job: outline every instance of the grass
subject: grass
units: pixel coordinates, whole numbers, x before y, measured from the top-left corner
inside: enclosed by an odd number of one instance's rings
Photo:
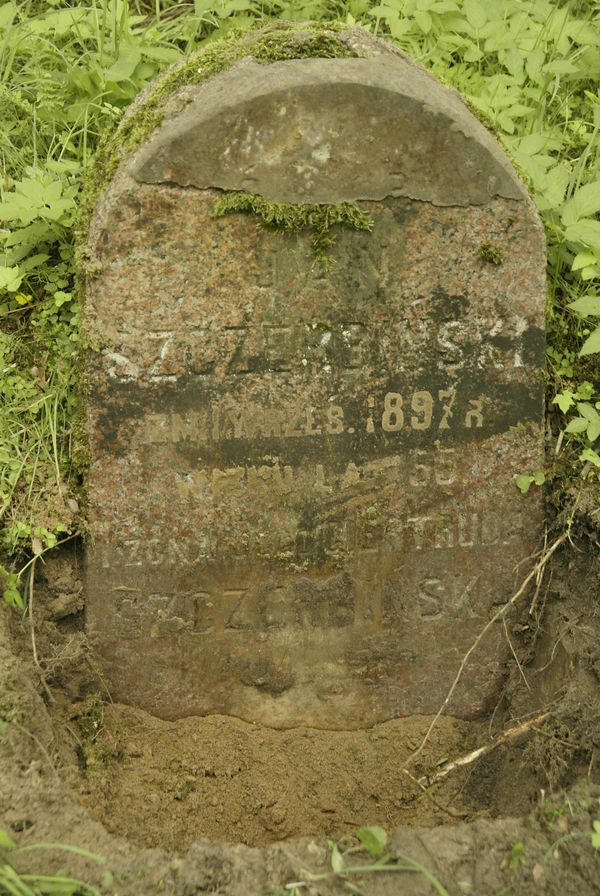
[[[216,60],[221,52],[215,41],[269,21],[335,20],[361,25],[393,41],[447,83],[458,88],[478,115],[488,122],[525,176],[545,224],[548,241],[548,396],[553,404],[552,425],[562,448],[544,472],[546,482],[558,482],[565,493],[600,480],[600,456],[597,452],[600,368],[600,298],[597,291],[600,268],[600,140],[600,106],[596,88],[600,65],[599,3],[502,0],[384,0],[377,4],[359,0],[195,0],[194,4],[160,0],[86,0],[11,0],[0,7],[0,94],[4,115],[0,146],[0,362],[2,366],[0,426],[0,544],[12,555],[48,550],[59,539],[82,530],[79,492],[85,478],[85,445],[79,437],[82,410],[79,405],[80,309],[74,241],[77,218],[103,135],[112,132],[135,95],[167,67],[196,49],[207,48]],[[285,52],[285,27],[260,45],[264,64]],[[286,210],[280,225],[304,226],[303,210]],[[312,53],[336,53],[334,35],[328,44],[316,39]],[[331,235],[319,219],[316,236],[325,251]],[[246,211],[265,218],[264,209],[249,196]],[[490,263],[501,262],[490,248]],[[535,483],[543,478],[523,471]]]
[[[438,878],[429,868],[408,855],[394,851],[386,851],[389,834],[381,827],[376,825],[357,829],[355,836],[345,839],[355,843],[359,841],[358,845],[347,845],[328,840],[330,870],[318,873],[310,873],[302,880],[290,882],[280,888],[269,888],[265,891],[273,896],[299,896],[316,884],[337,881],[343,884],[345,889],[359,896],[363,894],[363,879],[372,875],[377,876],[381,873],[388,874],[418,874],[424,877],[438,896],[451,896]],[[358,862],[352,859],[358,853]]]
[[[9,896],[101,896],[96,888],[84,882],[61,873],[51,874],[23,873],[17,870],[15,863],[20,855],[39,850],[67,853],[101,863],[106,862],[104,858],[81,848],[61,843],[37,843],[19,847],[6,830],[0,829],[0,893]]]

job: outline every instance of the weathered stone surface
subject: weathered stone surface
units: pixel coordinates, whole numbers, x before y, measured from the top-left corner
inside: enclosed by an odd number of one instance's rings
[[[541,517],[539,494],[519,495],[513,475],[539,466],[541,449],[544,273],[544,236],[535,211],[489,135],[462,110],[465,123],[455,142],[413,144],[408,197],[382,174],[378,186],[360,179],[373,160],[347,155],[339,170],[327,164],[302,198],[306,201],[374,195],[383,199],[360,203],[374,218],[373,233],[340,232],[332,269],[326,273],[312,258],[309,239],[261,231],[250,216],[212,217],[216,187],[184,149],[198,141],[203,91],[207,90],[206,116],[229,73],[210,79],[175,124],[124,163],[98,206],[88,246],[100,272],[87,285],[87,320],[103,347],[89,357],[91,450],[87,628],[117,697],[168,718],[218,712],[276,726],[363,727],[394,716],[437,711],[467,649],[499,603],[511,596],[521,563],[537,544]],[[510,649],[501,625],[490,630],[468,667],[448,711],[466,718],[480,714],[497,699]],[[363,103],[360,67],[373,109],[392,108],[407,65],[396,53],[385,62],[399,71],[382,85],[370,59],[335,60],[332,89],[343,83],[346,107],[356,129],[370,132],[352,113],[353,89]],[[342,120],[319,65],[311,127],[303,129],[303,146],[322,148],[321,137]],[[409,110],[417,134],[441,134],[440,119],[448,93],[425,75],[426,93]],[[486,167],[463,168],[464,133],[472,124],[470,159],[490,158],[513,193],[493,197]],[[266,84],[271,73],[279,90],[279,64],[261,67],[264,118],[255,125],[266,133],[277,105]],[[443,193],[446,173],[455,169],[450,190],[465,184],[461,202],[415,199],[436,185]],[[289,156],[272,152],[271,181],[287,184]],[[391,137],[379,122],[372,147],[405,140],[397,120]],[[480,247],[488,241],[505,253],[497,266],[480,259]],[[311,96],[308,90],[293,94],[307,123]],[[236,115],[230,104],[223,111],[223,135]],[[221,133],[216,105],[211,127]],[[347,193],[353,169],[357,193]]]
[[[225,73],[188,92],[186,111],[167,118],[159,132],[142,148],[131,171],[142,182],[248,191],[278,202],[336,203],[344,200],[379,199],[401,195],[442,205],[486,204],[493,196],[524,200],[525,192],[494,138],[466,108],[455,92],[440,87],[428,74],[397,54],[367,59],[306,59],[285,61],[266,66],[246,58]],[[424,159],[435,157],[435,165],[422,164]]]

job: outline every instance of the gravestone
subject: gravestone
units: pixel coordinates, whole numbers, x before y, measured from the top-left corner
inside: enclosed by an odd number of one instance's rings
[[[358,728],[403,715],[438,711],[464,655],[497,607],[513,595],[521,564],[537,546],[541,523],[540,496],[516,491],[513,476],[539,467],[542,447],[545,251],[543,231],[531,201],[497,142],[457,97],[392,46],[355,28],[333,33],[345,58],[294,58],[264,65],[248,51],[226,71],[178,89],[163,102],[163,122],[139,149],[126,156],[98,203],[87,243],[93,269],[87,285],[87,326],[97,345],[88,360],[90,446],[87,628],[115,697],[165,718],[220,713],[278,727]],[[339,227],[329,268],[314,258],[309,232],[292,235],[260,228],[252,215],[213,216],[216,199],[231,190],[255,193],[274,203],[356,203],[374,220],[371,233]],[[468,719],[484,713],[497,699],[511,651],[502,623],[492,626],[466,669],[447,712]]]

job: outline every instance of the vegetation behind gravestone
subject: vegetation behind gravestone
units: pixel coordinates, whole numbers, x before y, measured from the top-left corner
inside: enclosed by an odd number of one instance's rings
[[[599,488],[600,380],[600,220],[600,107],[596,87],[600,73],[600,31],[591,2],[554,3],[541,0],[524,5],[515,0],[389,0],[376,6],[363,0],[335,3],[328,0],[265,2],[254,0],[197,1],[193,4],[112,0],[28,0],[0,6],[0,102],[2,110],[0,205],[0,537],[5,552],[15,555],[13,574],[5,574],[4,599],[19,605],[24,551],[36,556],[81,532],[80,494],[86,459],[78,404],[80,309],[75,283],[74,230],[82,193],[102,137],[116,126],[129,103],[164,68],[211,41],[270,20],[340,20],[361,25],[393,41],[445,82],[457,88],[500,138],[529,185],[545,223],[548,240],[548,403],[553,442],[545,471],[522,470],[515,485],[523,490],[549,480],[570,513],[583,492]],[[503,263],[489,246],[489,264]]]

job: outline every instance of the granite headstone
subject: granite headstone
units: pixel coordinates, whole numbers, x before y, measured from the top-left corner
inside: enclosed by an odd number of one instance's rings
[[[86,322],[98,349],[89,353],[89,543],[87,549],[87,628],[115,697],[165,718],[219,713],[278,727],[358,728],[403,715],[437,711],[464,655],[498,605],[512,596],[520,564],[536,547],[542,519],[539,494],[520,495],[513,476],[539,467],[542,450],[545,238],[533,204],[498,143],[459,98],[392,46],[352,28],[338,33],[357,52],[354,58],[304,58],[261,64],[250,56],[165,101],[163,124],[121,166],[98,202],[87,246],[95,269],[87,284]],[[252,215],[213,216],[215,201],[227,190],[251,192],[276,203],[356,203],[374,219],[372,233],[339,228],[329,269],[314,259],[309,233],[290,236],[260,228]],[[502,625],[495,625],[474,654],[447,711],[465,718],[480,716],[497,699],[510,649]]]

